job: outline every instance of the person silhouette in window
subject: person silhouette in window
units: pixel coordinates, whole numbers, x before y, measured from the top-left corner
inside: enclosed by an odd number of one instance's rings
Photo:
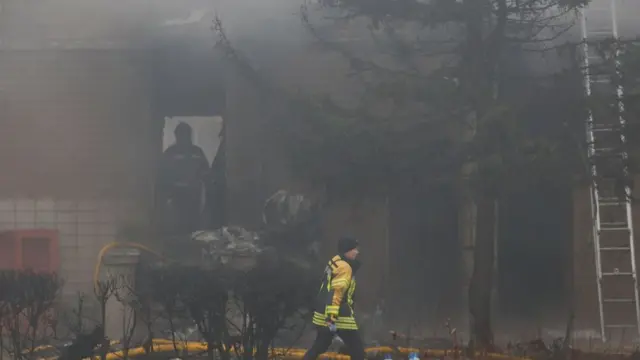
[[[160,163],[160,171],[158,183],[159,198],[161,206],[165,209],[164,214],[169,217],[164,219],[163,223],[167,225],[167,230],[173,233],[190,233],[197,230],[200,225],[201,215],[204,202],[205,184],[209,171],[209,165],[203,150],[193,143],[193,131],[190,125],[182,122],[176,126],[174,132],[176,141],[164,151]]]

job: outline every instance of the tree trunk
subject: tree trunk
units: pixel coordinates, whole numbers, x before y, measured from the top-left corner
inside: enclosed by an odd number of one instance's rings
[[[477,207],[476,240],[474,250],[474,259],[473,272],[469,286],[469,307],[471,319],[471,338],[473,346],[478,350],[485,351],[493,351],[493,333],[491,323],[491,303],[494,272],[495,250],[494,238],[496,213],[495,200],[486,196],[479,196],[477,200]]]
[[[487,32],[487,24],[492,23],[492,3],[485,0],[465,0],[463,6],[465,11],[466,39],[465,56],[462,63],[466,77],[463,82],[475,114],[477,128],[483,125],[485,115],[489,114],[497,96],[496,77],[500,51],[502,46],[507,16],[506,0],[498,1],[498,17],[492,30]],[[471,347],[483,351],[493,350],[493,334],[491,324],[492,293],[495,264],[495,240],[497,213],[495,196],[487,195],[492,186],[486,186],[485,179],[479,178],[474,189],[468,189],[476,200],[477,211],[473,260],[473,270],[468,290],[471,330]],[[480,168],[482,164],[477,162],[475,176],[485,173]]]

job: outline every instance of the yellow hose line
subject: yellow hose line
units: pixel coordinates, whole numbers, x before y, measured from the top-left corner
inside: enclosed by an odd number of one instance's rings
[[[375,347],[366,349],[367,353],[375,352],[382,353],[398,353],[405,356],[412,352],[417,352],[422,357],[434,357],[451,356],[456,354],[460,355],[460,351],[448,350],[437,350],[410,348],[399,348],[396,350],[390,347]],[[302,359],[307,349],[297,349],[275,348],[270,350],[271,357],[273,357],[296,360]],[[203,352],[207,351],[207,347],[206,343],[194,342],[189,342],[185,345],[177,342],[176,347],[180,350],[186,350],[190,352]],[[483,354],[478,352],[476,356],[486,359],[505,360],[527,360],[528,358],[509,356],[504,354],[494,353]],[[174,348],[172,343],[155,343],[153,346],[153,352],[173,352]],[[320,358],[330,360],[350,360],[350,356],[331,352],[320,355]],[[115,360],[122,359],[123,355],[123,351],[118,351],[107,355],[107,360]],[[129,356],[134,357],[138,355],[145,355],[144,349],[140,347],[129,350]]]
[[[422,357],[437,357],[462,355],[460,350],[440,350],[424,349],[400,347],[396,349],[384,346],[364,349],[368,353],[399,354],[406,357],[409,353],[416,352]],[[175,347],[172,341],[167,339],[153,339],[153,352],[158,353],[170,353],[174,352],[176,348],[180,352],[184,351],[191,352],[207,352],[207,344],[204,342],[198,342],[194,341],[184,342],[177,341]],[[274,348],[270,350],[270,357],[292,360],[297,360],[302,359],[307,349],[295,348]],[[476,356],[483,359],[502,360],[530,360],[530,358],[512,356],[496,353],[483,353],[477,352]],[[333,352],[329,352],[320,356],[321,359],[330,360],[350,360],[350,356]],[[133,358],[147,354],[143,347],[135,347],[128,350],[128,356]],[[107,353],[106,360],[121,360],[124,355],[124,350],[119,350]],[[56,357],[39,358],[39,360],[54,360],[59,359]],[[93,360],[99,360],[100,356],[95,356]]]
[[[129,247],[148,252],[157,256],[163,259],[167,259],[163,255],[154,250],[149,247],[139,243],[127,242],[112,242],[103,247],[99,252],[97,261],[95,265],[94,272],[93,280],[94,284],[94,290],[97,290],[99,286],[100,276],[100,271],[102,266],[104,255],[110,250],[114,248],[121,247]]]

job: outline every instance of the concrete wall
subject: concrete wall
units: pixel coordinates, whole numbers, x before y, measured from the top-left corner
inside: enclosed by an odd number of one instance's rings
[[[122,51],[1,51],[0,57],[0,116],[2,127],[0,138],[0,229],[51,228],[60,231],[60,273],[67,281],[62,295],[69,299],[78,291],[91,291],[91,275],[98,251],[103,245],[116,239],[117,232],[125,224],[145,223],[148,219],[148,207],[152,189],[153,159],[161,144],[161,133],[154,134],[147,78],[141,67],[142,54]]]

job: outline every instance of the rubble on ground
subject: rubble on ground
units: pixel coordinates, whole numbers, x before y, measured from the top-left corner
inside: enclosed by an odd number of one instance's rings
[[[306,235],[312,232],[312,225],[317,209],[313,203],[300,194],[291,194],[284,190],[279,190],[270,197],[265,203],[262,216],[263,222],[263,228],[252,230],[237,226],[225,226],[220,229],[196,231],[190,237],[201,249],[201,255],[202,265],[206,267],[226,266],[232,269],[246,271],[262,264],[272,265],[282,260],[291,262],[295,266],[309,268],[317,253],[318,242]]]

